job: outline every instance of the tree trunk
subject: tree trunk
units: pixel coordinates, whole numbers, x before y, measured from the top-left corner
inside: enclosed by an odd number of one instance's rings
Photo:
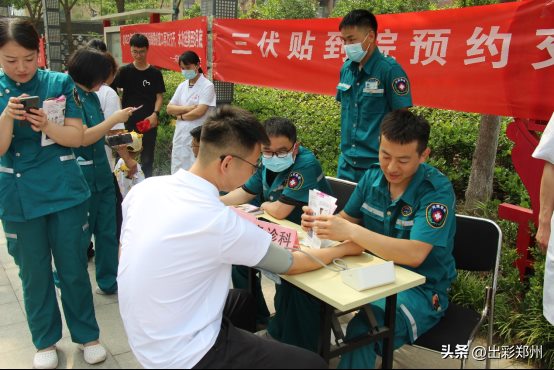
[[[125,11],[125,0],[116,0],[116,5],[118,14],[119,13],[121,13]]]
[[[68,47],[69,55],[71,55],[75,49],[73,42],[72,24],[71,19],[71,8],[69,8],[65,7],[64,10],[66,26],[66,35],[68,43]]]
[[[466,210],[474,210],[477,206],[479,202],[485,202],[490,200],[492,194],[495,162],[501,125],[499,116],[489,115],[482,115],[479,127],[479,134],[475,150],[473,155],[471,172],[467,189],[465,194],[466,200]]]
[[[328,16],[332,13],[334,6],[335,1],[333,0],[328,0],[327,3],[327,12]]]

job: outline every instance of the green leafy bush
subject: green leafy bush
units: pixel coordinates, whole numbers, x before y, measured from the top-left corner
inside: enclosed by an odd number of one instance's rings
[[[153,174],[157,176],[170,174],[171,170],[171,161],[172,141],[175,128],[174,125],[174,118],[168,115],[166,111],[167,105],[171,99],[177,87],[183,80],[182,75],[174,71],[165,70],[161,71],[164,79],[166,90],[164,94],[163,106],[160,112],[158,132],[156,146],[154,156]]]

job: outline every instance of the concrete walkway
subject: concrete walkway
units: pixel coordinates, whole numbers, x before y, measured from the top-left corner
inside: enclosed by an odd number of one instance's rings
[[[35,351],[26,321],[22,293],[21,282],[18,276],[18,269],[11,256],[7,252],[5,237],[0,223],[0,368],[31,368]],[[84,362],[82,353],[71,340],[64,321],[63,338],[57,345],[59,358],[59,368],[141,368],[130,349],[119,312],[117,296],[101,296],[93,293],[97,320],[99,324],[101,332],[100,340],[108,351],[107,360],[102,364],[91,366]],[[459,361],[450,359],[442,360],[441,355],[408,346],[395,351],[395,368],[459,368]],[[531,368],[520,362],[514,362],[507,360],[493,360],[492,368]],[[274,289],[273,283],[264,278],[263,285],[264,294],[271,311],[275,311],[272,305]],[[88,269],[92,286],[96,287],[95,278],[94,263],[89,263]],[[484,368],[484,362],[471,361],[468,368]],[[331,367],[336,367],[336,361],[331,361]]]

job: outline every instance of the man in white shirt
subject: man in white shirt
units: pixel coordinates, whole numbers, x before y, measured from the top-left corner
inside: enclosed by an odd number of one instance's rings
[[[545,160],[540,191],[540,202],[539,227],[536,236],[539,246],[546,254],[543,297],[543,313],[546,319],[554,326],[554,233],[551,232],[554,227],[554,121],[554,113],[532,157]]]
[[[290,252],[271,243],[271,236],[224,205],[219,199],[219,191],[230,191],[242,185],[259,167],[261,144],[269,141],[262,126],[252,114],[238,108],[227,106],[218,109],[203,125],[198,158],[189,171],[181,170],[170,176],[150,178],[134,187],[125,199],[123,205],[124,219],[121,240],[121,252],[118,278],[120,311],[132,350],[141,364],[148,368],[326,368],[325,362],[314,353],[278,342],[265,339],[238,328],[255,328],[255,303],[250,294],[244,291],[229,290],[232,264],[257,267],[276,273],[293,274],[316,269],[321,266],[304,254]],[[333,248],[310,250],[311,254],[328,264],[335,258],[362,253],[360,248],[348,243]]]

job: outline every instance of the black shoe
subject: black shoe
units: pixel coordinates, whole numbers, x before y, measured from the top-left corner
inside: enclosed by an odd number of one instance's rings
[[[91,241],[88,247],[87,253],[88,259],[89,260],[90,260],[95,256],[94,245],[92,241]]]

